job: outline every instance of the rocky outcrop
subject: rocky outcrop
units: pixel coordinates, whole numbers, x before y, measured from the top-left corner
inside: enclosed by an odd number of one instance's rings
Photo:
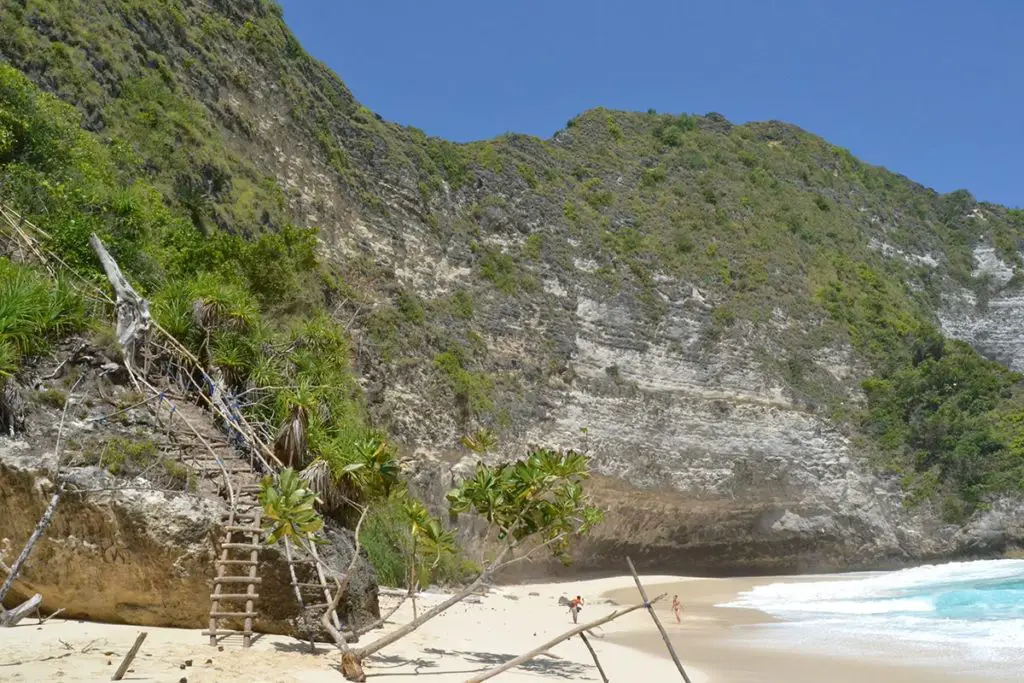
[[[944,293],[943,305],[938,313],[944,334],[969,343],[987,357],[1000,362],[1019,372],[1024,371],[1024,293],[1014,279],[1015,268],[1000,258],[990,246],[980,245],[974,249],[975,276],[981,278],[978,288],[972,290],[961,287],[952,287]]]
[[[62,464],[59,473],[65,489],[52,522],[20,574],[9,601],[39,592],[45,609],[63,608],[68,617],[112,622],[197,628],[208,625],[214,563],[223,534],[220,524],[227,505],[217,494],[216,482],[179,468],[187,453],[187,445],[171,441],[144,406],[133,406],[139,397],[114,381],[118,364],[108,362],[96,348],[74,351],[77,362],[64,367],[62,379],[36,380],[20,390],[28,406],[25,433],[0,436],[0,553],[9,564],[14,560],[34,528],[54,490],[56,444],[62,405],[72,381],[66,378],[85,375],[71,396],[61,439]],[[272,547],[261,552],[259,618],[254,626],[258,631],[306,636],[295,628],[300,613],[283,553]],[[345,621],[355,626],[379,617],[374,569],[364,560],[358,562],[340,609]],[[321,550],[325,562],[339,575],[346,570],[353,551],[351,532],[333,525],[328,530],[329,544]],[[49,363],[28,373],[28,379],[51,375],[55,365],[80,345],[72,341]],[[212,440],[219,432],[198,408],[189,418]],[[130,459],[162,452],[169,467],[159,461],[135,463]],[[144,465],[142,473],[133,472],[132,465]],[[102,457],[103,467],[87,463]]]

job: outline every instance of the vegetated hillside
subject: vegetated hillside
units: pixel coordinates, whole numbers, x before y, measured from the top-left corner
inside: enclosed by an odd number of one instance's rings
[[[224,328],[208,356],[240,385],[276,386],[285,377],[346,387],[343,395],[322,391],[310,399],[330,406],[311,447],[344,463],[345,444],[374,425],[401,442],[418,486],[434,497],[465,464],[457,439],[483,426],[497,432],[504,455],[538,440],[590,447],[609,518],[578,564],[597,568],[627,550],[653,566],[729,571],[861,566],[925,557],[998,552],[1022,539],[1017,494],[1024,478],[1019,376],[942,333],[954,333],[1017,368],[1024,354],[1004,327],[1021,266],[1022,213],[975,201],[965,190],[942,196],[782,122],[733,125],[722,117],[589,110],[546,141],[518,134],[459,146],[381,120],[356,101],[335,75],[304,53],[273,3],[264,1],[28,0],[1,4],[0,57],[13,66],[0,73],[0,189],[4,200],[53,233],[55,246],[75,264],[94,269],[85,241],[90,230],[101,230],[135,280],[152,295],[166,324],[187,337],[184,312],[196,296],[232,302],[247,325]],[[325,342],[293,349],[302,328]],[[76,107],[73,115],[38,93],[37,86]]]

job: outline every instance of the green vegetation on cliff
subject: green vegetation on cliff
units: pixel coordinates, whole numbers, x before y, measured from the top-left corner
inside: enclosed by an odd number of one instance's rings
[[[152,301],[155,319],[221,373],[231,388],[248,391],[251,414],[274,426],[282,424],[294,405],[305,405],[310,416],[309,441],[312,456],[326,458],[338,476],[354,455],[354,444],[374,432],[367,427],[361,393],[351,370],[347,338],[340,326],[326,315],[320,285],[329,291],[315,254],[315,233],[289,226],[248,238],[220,231],[207,235],[141,175],[133,162],[118,158],[114,150],[80,128],[77,111],[40,90],[13,67],[0,64],[0,185],[5,203],[49,232],[49,246],[81,275],[99,281],[103,277],[87,243],[93,231],[106,241],[128,275]],[[0,376],[15,372],[20,356],[41,354],[50,340],[88,327],[84,301],[68,287],[0,258]],[[300,387],[298,391],[282,390],[283,385]]]
[[[531,419],[531,388],[555,376],[572,381],[569,353],[553,334],[524,350],[521,361],[494,341],[512,320],[522,326],[554,305],[545,287],[585,283],[589,294],[628,302],[636,312],[636,344],[656,339],[692,287],[700,291],[711,309],[700,316],[700,348],[755,343],[760,364],[804,410],[831,418],[881,467],[898,472],[918,497],[941,496],[950,519],[967,513],[993,491],[1019,490],[1024,482],[1024,433],[1017,375],[940,335],[936,313],[944,287],[967,287],[983,298],[990,283],[974,274],[973,248],[986,243],[1019,274],[1024,214],[975,201],[965,190],[942,196],[796,128],[776,121],[734,126],[721,117],[588,110],[548,141],[514,134],[460,146],[379,120],[294,41],[274,3],[263,0],[219,0],[207,6],[182,0],[4,1],[0,23],[0,84],[0,190],[3,200],[51,232],[55,249],[76,266],[96,272],[85,238],[95,230],[149,296],[163,325],[187,339],[236,386],[276,386],[286,378],[310,386],[305,396],[268,395],[262,405],[268,420],[282,420],[296,404],[326,406],[309,430],[314,448],[345,463],[345,444],[368,431],[365,405],[349,363],[352,354],[367,374],[416,379],[462,428],[482,424],[498,429]],[[355,237],[363,229],[387,246],[402,232],[468,275],[452,284],[420,287]],[[849,352],[856,379],[836,376],[819,359],[823,353]],[[201,326],[189,313],[197,300],[212,314]]]

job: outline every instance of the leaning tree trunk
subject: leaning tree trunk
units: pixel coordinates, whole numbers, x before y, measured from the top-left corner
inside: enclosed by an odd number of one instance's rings
[[[603,683],[609,683],[609,680],[599,660],[596,652],[586,636],[585,632],[580,632],[579,636],[589,651],[601,676]]]
[[[498,570],[508,563],[502,561],[515,547],[509,544],[492,564],[479,575],[469,586],[393,632],[382,637],[363,648],[351,650],[341,643],[338,648],[342,650],[343,672],[348,681],[365,681],[365,674],[362,669],[362,661],[366,658],[418,629],[422,625],[472,594]]]
[[[0,606],[10,589],[22,566],[27,559],[31,551],[50,523],[61,496],[59,491],[52,496],[47,507],[17,559],[11,567],[9,574],[0,588]]]

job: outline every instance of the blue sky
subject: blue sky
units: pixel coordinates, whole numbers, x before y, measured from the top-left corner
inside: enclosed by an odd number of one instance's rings
[[[696,113],[719,112],[735,122],[776,119],[792,122],[848,149],[867,162],[882,165],[944,192],[966,187],[980,199],[1024,208],[1024,0],[786,0],[702,0],[587,0],[280,0],[288,23],[309,52],[335,70],[363,104],[387,118],[454,141],[478,140],[511,131],[548,137],[574,115],[590,107]]]

